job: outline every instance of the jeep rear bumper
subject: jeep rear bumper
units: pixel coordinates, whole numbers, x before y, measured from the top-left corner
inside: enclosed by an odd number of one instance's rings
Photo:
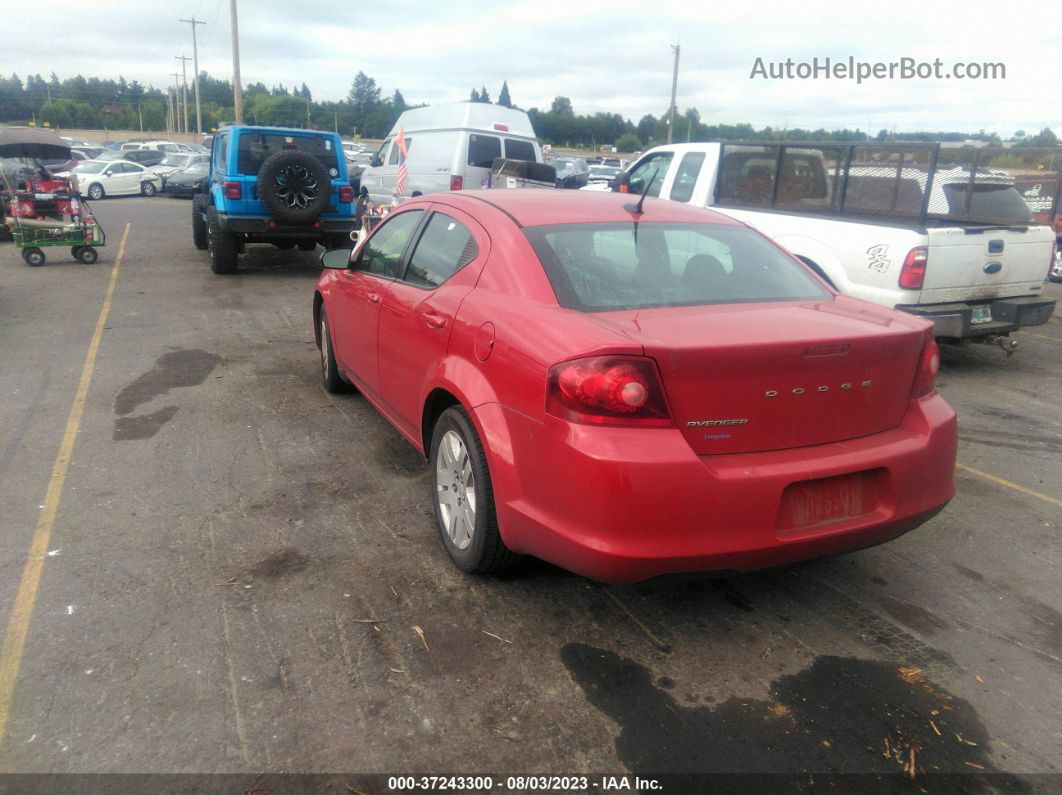
[[[360,223],[355,216],[339,218],[319,218],[311,222],[297,224],[280,221],[269,216],[231,216],[218,213],[218,221],[222,229],[241,236],[244,242],[274,242],[280,240],[315,240],[322,241],[326,238],[338,234],[348,235],[352,230],[360,228]]]
[[[1047,322],[1053,313],[1057,301],[1041,296],[997,299],[984,304],[965,303],[961,302],[929,305],[897,305],[896,309],[933,321],[935,325],[934,336],[938,338],[967,339],[990,335],[1007,334],[1022,327],[1041,325]],[[990,311],[990,319],[974,323],[975,307],[988,306]]]

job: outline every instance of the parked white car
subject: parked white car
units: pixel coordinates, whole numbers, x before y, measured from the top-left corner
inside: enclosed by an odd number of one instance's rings
[[[81,162],[71,174],[76,178],[79,192],[90,199],[97,200],[107,196],[130,195],[153,196],[162,188],[162,179],[156,174],[133,162],[120,160],[112,161],[101,161],[96,160]]]
[[[205,154],[183,153],[171,153],[166,156],[158,165],[147,167],[148,170],[164,178],[175,171],[184,169],[192,165],[209,162],[209,155]]]

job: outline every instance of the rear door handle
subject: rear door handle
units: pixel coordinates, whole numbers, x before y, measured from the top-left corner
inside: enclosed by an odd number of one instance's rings
[[[424,313],[424,319],[427,327],[433,329],[441,329],[445,327],[447,322],[447,318],[443,316],[432,313]]]
[[[374,303],[380,303],[381,299],[381,295],[374,293],[369,293],[367,297],[369,302]]]

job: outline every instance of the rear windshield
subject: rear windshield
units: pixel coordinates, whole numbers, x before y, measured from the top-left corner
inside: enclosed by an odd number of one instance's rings
[[[801,266],[757,233],[745,228],[702,224],[613,223],[609,224],[574,224],[528,228],[524,230],[546,273],[562,306],[582,311],[600,311],[745,302],[829,299],[830,294]]]
[[[970,198],[970,205],[968,211],[964,206],[968,182],[943,184],[944,193],[947,199],[951,215],[960,218],[985,219],[1000,223],[1030,223],[1034,220],[1030,208],[1015,187],[1005,184],[975,183]]]
[[[288,136],[249,131],[239,135],[239,143],[237,169],[239,174],[256,175],[263,162],[269,155],[282,150],[297,150],[314,156],[328,169],[334,177],[337,173],[337,160],[332,138],[312,136]]]

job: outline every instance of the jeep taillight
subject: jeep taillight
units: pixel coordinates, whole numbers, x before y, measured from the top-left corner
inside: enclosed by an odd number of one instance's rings
[[[899,277],[899,287],[906,289],[921,289],[924,282],[928,258],[928,248],[924,246],[911,248],[905,259]]]
[[[643,356],[598,356],[563,362],[552,367],[548,373],[546,408],[548,414],[571,422],[615,425],[668,426],[672,424],[659,374],[653,361]]]
[[[352,187],[348,186],[341,186],[338,191],[338,198],[340,203],[352,203],[354,200],[354,192]]]
[[[462,189],[463,185],[463,178],[458,175],[453,175],[450,179],[450,191],[458,191]]]
[[[240,182],[227,181],[223,183],[224,195],[226,199],[238,200],[242,198],[242,186]]]
[[[935,379],[940,367],[940,352],[939,347],[934,338],[930,334],[925,343],[921,355],[913,391],[911,397],[920,398],[930,394],[935,391]]]

